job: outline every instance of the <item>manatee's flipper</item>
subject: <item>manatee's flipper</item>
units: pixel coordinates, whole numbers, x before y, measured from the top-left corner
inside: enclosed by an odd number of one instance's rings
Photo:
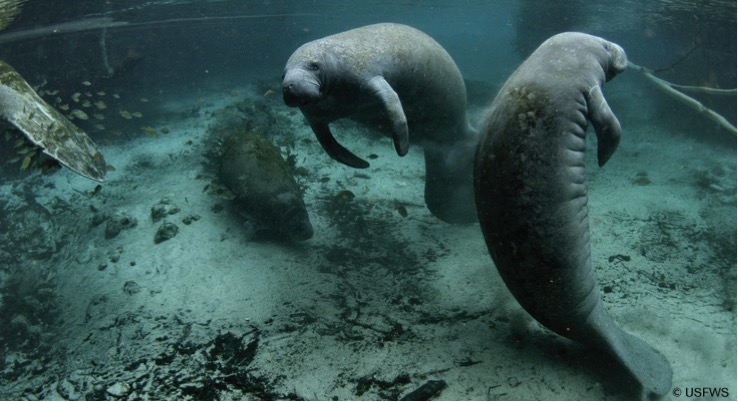
[[[395,148],[398,155],[403,156],[407,154],[409,147],[409,137],[407,121],[401,102],[398,95],[386,80],[381,76],[375,76],[368,81],[367,85],[375,95],[379,97],[384,106],[392,126],[392,135]]]
[[[326,152],[334,159],[343,164],[356,168],[365,168],[369,167],[369,163],[358,157],[338,143],[330,131],[328,123],[320,122],[322,123],[309,123],[319,142]]]
[[[0,60],[0,116],[16,127],[27,136],[30,141],[42,148],[43,152],[78,174],[97,181],[104,181],[107,165],[102,155],[90,138],[80,129],[73,124],[59,112],[45,102],[11,66]]]
[[[590,90],[587,97],[588,117],[592,124],[598,139],[598,163],[601,168],[606,163],[615,151],[619,143],[621,131],[621,127],[619,122],[610,108],[605,99],[600,86],[595,84]]]
[[[667,359],[659,352],[641,339],[624,331],[617,326],[609,315],[605,312],[600,301],[589,317],[588,322],[594,332],[592,339],[595,345],[598,345],[610,354],[625,368],[630,375],[641,387],[639,398],[652,400],[667,394],[671,390],[672,380],[672,369]]]

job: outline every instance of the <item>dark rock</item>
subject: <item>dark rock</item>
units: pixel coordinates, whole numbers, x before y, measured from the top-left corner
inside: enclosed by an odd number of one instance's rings
[[[439,395],[442,390],[446,388],[447,384],[444,380],[430,380],[415,390],[406,395],[399,400],[405,401],[409,400],[420,401],[426,401],[431,399]]]
[[[115,237],[124,229],[129,229],[137,226],[137,220],[133,217],[124,212],[116,215],[107,220],[105,231],[105,239],[111,239]]]
[[[192,222],[197,221],[200,219],[200,215],[196,214],[191,214],[182,218],[182,222],[187,225],[191,224]]]
[[[177,225],[168,221],[164,221],[157,231],[154,240],[155,244],[158,244],[162,242],[170,239],[176,236],[179,230]]]
[[[151,209],[151,217],[153,222],[157,222],[168,215],[172,215],[177,213],[181,210],[175,205],[167,198],[162,198],[158,204],[154,205]]]
[[[140,286],[134,281],[128,281],[124,283],[123,290],[126,294],[131,295],[133,295],[140,292],[141,290]]]

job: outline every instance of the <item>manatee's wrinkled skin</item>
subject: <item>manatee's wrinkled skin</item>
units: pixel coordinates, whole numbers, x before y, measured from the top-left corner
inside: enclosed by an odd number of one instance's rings
[[[666,358],[640,339],[621,330],[604,310],[594,276],[590,253],[585,165],[585,134],[590,121],[597,135],[599,165],[604,165],[619,144],[620,125],[602,95],[601,86],[626,68],[627,58],[622,48],[601,38],[579,33],[562,33],[547,40],[511,75],[493,102],[481,128],[474,169],[474,183],[478,215],[489,251],[505,283],[520,304],[538,321],[558,334],[605,351],[621,363],[629,377],[640,384],[640,397],[650,398],[666,394],[671,388],[672,370]]]
[[[78,174],[96,181],[104,182],[107,165],[103,156],[89,137],[59,112],[44,101],[16,71],[6,63],[0,60],[0,117],[6,120],[24,133],[31,142],[42,148],[43,152]]]
[[[280,151],[270,142],[261,136],[250,132],[242,132],[228,136],[223,140],[217,170],[219,180],[232,192],[243,213],[251,217],[269,230],[278,233],[284,238],[292,240],[306,240],[312,237],[313,231],[303,199],[301,191]]]
[[[414,28],[400,24],[384,23],[362,27],[306,43],[297,49],[287,61],[283,78],[283,99],[288,106],[299,107],[322,146],[333,159],[352,167],[367,168],[369,164],[342,146],[334,137],[329,128],[329,123],[342,118],[349,118],[392,136],[397,155],[404,156],[408,151],[410,142],[419,144],[424,148],[426,168],[425,198],[428,208],[436,217],[451,223],[476,222],[476,214],[473,209],[472,166],[477,134],[469,125],[466,114],[466,89],[459,69],[446,51],[429,36]]]

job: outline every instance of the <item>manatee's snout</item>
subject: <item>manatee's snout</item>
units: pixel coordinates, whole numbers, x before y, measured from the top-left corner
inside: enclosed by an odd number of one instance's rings
[[[306,210],[305,210],[304,206],[301,208],[297,206],[286,212],[283,218],[283,230],[287,233],[285,233],[291,240],[300,241],[304,241],[312,238],[314,232]]]
[[[622,73],[628,67],[628,61],[626,53],[622,47],[614,43],[602,40],[604,41],[604,46],[609,56],[609,62],[605,70],[606,74],[606,79],[608,81],[618,74]]]
[[[282,84],[283,100],[286,105],[290,107],[296,107],[310,103],[319,99],[321,95],[320,88],[320,84],[317,80],[314,74],[302,69],[294,68],[285,70],[285,72]]]
[[[301,105],[302,103],[294,87],[294,84],[284,84],[283,87],[283,100],[286,105],[290,107],[296,107]]]
[[[286,192],[277,196],[278,203],[277,208],[284,212],[280,214],[278,220],[280,232],[291,240],[298,241],[302,241],[310,239],[313,235],[313,229],[304,203],[301,197],[293,192]]]

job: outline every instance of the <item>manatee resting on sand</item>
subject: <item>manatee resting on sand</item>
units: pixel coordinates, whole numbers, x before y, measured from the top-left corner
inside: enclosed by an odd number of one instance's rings
[[[595,281],[590,252],[585,164],[585,135],[590,121],[597,135],[599,165],[604,165],[619,144],[620,125],[605,100],[600,86],[626,68],[627,58],[620,46],[597,37],[579,33],[563,33],[548,39],[515,71],[501,89],[489,109],[482,127],[474,167],[474,183],[478,216],[488,249],[505,283],[517,300],[535,319],[556,333],[603,351],[619,362],[630,379],[638,383],[640,396],[646,399],[664,395],[671,389],[672,371],[666,358],[642,340],[621,330],[605,310]]]
[[[278,148],[261,136],[251,132],[242,131],[230,135],[222,139],[219,151],[213,159],[219,181],[232,193],[240,211],[253,220],[267,232],[276,233],[279,237],[294,240],[306,240],[312,238],[313,230],[302,196],[302,192],[295,180],[288,164],[282,156]]]
[[[89,137],[59,112],[45,102],[15,70],[0,59],[0,117],[19,129],[32,143],[40,147],[45,153],[73,171],[85,177],[98,181],[104,181],[107,165],[103,156]]]
[[[296,50],[286,63],[282,83],[284,103],[289,106],[299,107],[323,148],[335,160],[356,168],[367,168],[369,164],[339,144],[329,129],[329,123],[344,118],[355,120],[392,137],[397,154],[404,157],[411,142],[420,144],[424,150],[426,168],[425,201],[430,211],[441,220],[453,223],[464,223],[477,221],[473,207],[472,166],[477,134],[469,125],[466,114],[466,89],[460,71],[448,53],[433,39],[419,30],[401,24],[383,23],[355,29],[306,43]]]

